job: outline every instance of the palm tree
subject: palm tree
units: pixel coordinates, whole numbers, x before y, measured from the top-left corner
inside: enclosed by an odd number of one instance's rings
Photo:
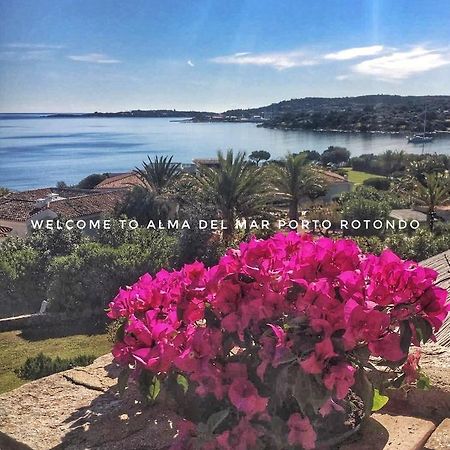
[[[436,207],[450,202],[450,178],[449,174],[436,172],[425,175],[423,181],[416,181],[416,190],[414,197],[417,202],[423,205],[427,206],[427,212],[430,230],[433,231],[436,212]]]
[[[153,162],[148,155],[148,163],[144,161],[143,164],[143,168],[135,168],[134,173],[140,180],[143,186],[159,195],[166,193],[172,189],[176,181],[180,178],[182,173],[179,163],[172,163],[173,156],[169,157],[165,156],[161,157],[156,156]]]
[[[289,216],[290,220],[298,220],[299,214],[298,212],[301,199],[308,195],[312,199],[324,191],[324,184],[322,179],[318,173],[313,170],[307,159],[305,154],[299,154],[295,155],[289,153],[281,163],[272,165],[272,182],[275,188],[281,196],[289,204]]]
[[[161,157],[156,156],[153,160],[148,157],[148,162],[143,161],[142,168],[136,167],[133,172],[140,180],[141,185],[135,187],[127,196],[120,211],[132,217],[136,217],[141,224],[145,220],[154,219],[163,220],[177,216],[179,206],[176,197],[176,184],[181,179],[182,173],[179,163],[172,163],[173,156],[169,157],[165,156]]]
[[[258,216],[268,206],[267,185],[264,179],[264,169],[247,162],[245,153],[241,152],[235,154],[230,149],[225,155],[218,151],[218,165],[214,167],[200,166],[199,171],[195,178],[195,185],[207,201],[214,205],[220,216],[226,222],[227,228],[224,232],[224,238],[228,240],[233,234],[236,218],[249,218]]]

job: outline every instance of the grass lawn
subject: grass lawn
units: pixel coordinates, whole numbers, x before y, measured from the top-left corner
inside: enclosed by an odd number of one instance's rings
[[[348,177],[348,181],[349,181],[355,184],[362,184],[366,179],[373,178],[385,178],[382,176],[373,174],[365,172],[360,171],[356,171],[350,168],[344,168],[344,169],[347,173]]]
[[[41,352],[53,358],[57,356],[64,358],[74,357],[80,355],[94,355],[97,357],[107,353],[111,350],[112,344],[108,339],[106,334],[92,335],[76,335],[38,340],[27,340],[21,337],[21,331],[0,332],[0,393],[11,390],[27,382],[17,377],[13,370],[22,365],[28,357],[34,356]]]

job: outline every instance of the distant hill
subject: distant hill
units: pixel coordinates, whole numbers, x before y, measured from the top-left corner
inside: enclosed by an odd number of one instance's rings
[[[450,132],[450,96],[410,96],[388,95],[364,95],[366,96],[331,98],[310,97],[286,100],[266,106],[246,109],[234,109],[219,113],[200,111],[180,111],[172,109],[138,110],[115,112],[99,112],[80,114],[52,114],[45,117],[71,117],[100,118],[104,117],[145,118],[165,117],[174,118],[190,118],[194,122],[258,122],[259,126],[289,130],[301,129],[326,131],[330,130],[364,132],[393,132],[414,133],[423,132],[424,115],[426,110],[426,132]]]
[[[287,100],[257,108],[228,110],[222,115],[249,118],[260,115],[264,120],[262,126],[271,128],[325,130],[358,131],[413,132],[423,131],[424,111],[427,110],[427,132],[446,131],[450,130],[450,96],[409,96],[387,95],[366,95],[355,97],[327,98],[313,97]]]

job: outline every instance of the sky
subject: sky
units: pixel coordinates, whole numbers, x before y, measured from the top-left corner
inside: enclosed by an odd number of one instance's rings
[[[446,0],[276,0],[145,0],[0,0],[0,112],[80,112],[167,108],[214,111],[223,111],[231,108],[261,106],[286,99],[312,96],[335,97],[375,94],[426,95],[450,94],[450,2]]]

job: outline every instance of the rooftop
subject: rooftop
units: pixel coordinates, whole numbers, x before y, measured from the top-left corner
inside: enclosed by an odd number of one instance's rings
[[[394,219],[401,220],[409,221],[416,220],[419,222],[426,222],[427,220],[427,215],[424,213],[416,210],[410,209],[395,209],[390,212],[390,217]]]
[[[140,180],[133,172],[128,172],[117,175],[109,177],[99,183],[96,187],[100,189],[111,188],[128,188],[134,186],[142,184]]]
[[[125,196],[125,190],[88,190],[64,188],[65,189],[52,188],[50,187],[14,193],[10,193],[0,198],[0,219],[19,222],[25,222],[38,212],[47,209],[51,210],[62,217],[69,218],[79,217],[102,213],[108,213],[112,212],[116,204]],[[57,194],[64,199],[61,199],[53,201],[40,207],[36,204],[38,200],[49,197],[52,194]]]
[[[315,171],[321,175],[325,180],[326,181],[330,183],[343,182],[349,183],[348,179],[341,175],[337,173],[331,171],[325,170],[319,169],[321,168],[316,168]]]

